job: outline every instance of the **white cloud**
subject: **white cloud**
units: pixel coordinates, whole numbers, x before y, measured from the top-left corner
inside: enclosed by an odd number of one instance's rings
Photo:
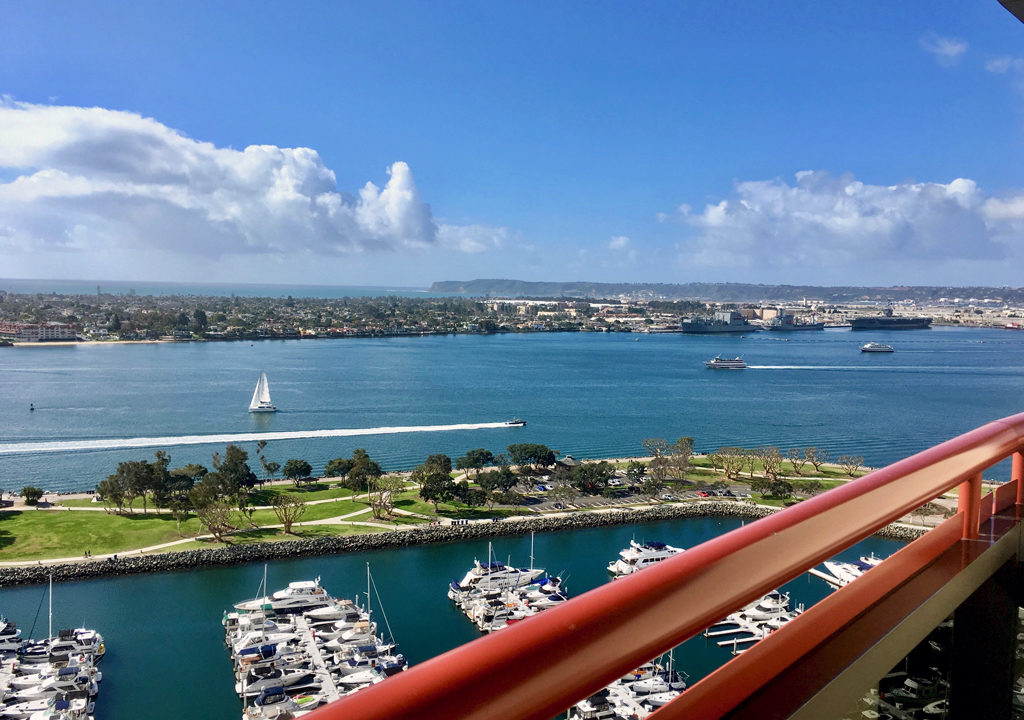
[[[876,270],[912,280],[906,273],[928,267],[976,261],[1002,261],[1021,254],[1024,219],[1024,194],[1000,199],[986,197],[973,180],[958,178],[949,183],[904,183],[890,186],[868,185],[848,175],[837,177],[823,171],[797,172],[794,185],[778,179],[737,183],[734,195],[694,212],[681,206],[678,217],[697,231],[677,247],[683,265],[740,270],[758,268],[792,276],[795,270],[839,275],[843,267],[859,273],[866,282]]]
[[[457,250],[465,253],[478,254],[503,247],[508,241],[510,236],[507,228],[497,228],[480,225],[458,225],[440,224],[438,228],[438,240],[443,247]]]
[[[985,69],[989,72],[997,74],[1004,74],[1009,72],[1020,73],[1024,73],[1024,58],[1005,55],[993,58],[986,62]]]
[[[608,243],[608,248],[611,250],[622,250],[627,249],[630,245],[630,239],[626,236],[613,236]]]
[[[940,64],[948,66],[956,64],[969,48],[968,42],[955,38],[949,38],[940,36],[935,33],[928,33],[919,40],[921,48],[933,55]]]
[[[481,227],[438,226],[417,188],[409,165],[397,160],[387,170],[388,178],[382,188],[369,181],[354,195],[338,192],[335,175],[314,149],[254,145],[238,151],[195,140],[156,121],[135,113],[96,108],[36,105],[18,102],[0,97],[0,168],[14,169],[13,179],[0,183],[0,250],[30,253],[44,251],[110,253],[166,252],[211,258],[233,255],[350,255],[383,250],[403,251],[441,246],[466,252],[480,252],[500,242],[503,231]]]

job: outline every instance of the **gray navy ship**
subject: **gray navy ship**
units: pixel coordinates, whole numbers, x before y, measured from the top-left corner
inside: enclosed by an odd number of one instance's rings
[[[931,327],[932,317],[901,317],[893,316],[891,308],[886,308],[883,315],[879,316],[852,318],[851,323],[852,330],[893,330],[926,329]]]
[[[750,323],[739,313],[735,311],[717,311],[710,317],[692,317],[684,319],[679,326],[682,333],[699,334],[740,333],[753,332],[760,329]]]

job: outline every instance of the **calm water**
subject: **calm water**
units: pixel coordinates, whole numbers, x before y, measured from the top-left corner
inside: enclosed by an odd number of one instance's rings
[[[139,716],[152,720],[175,720],[186,717],[236,719],[241,711],[219,620],[223,611],[236,601],[255,596],[262,579],[263,565],[253,565],[55,585],[54,593],[54,627],[87,625],[105,634],[108,651],[103,663],[104,678],[96,712],[97,720],[122,720]],[[415,664],[479,636],[477,630],[447,601],[447,580],[463,576],[474,557],[487,558],[487,543],[473,542],[272,563],[268,566],[268,585],[274,590],[293,580],[320,577],[329,593],[351,597],[365,590],[365,564],[369,562],[391,627],[409,661]],[[607,582],[605,566],[630,539],[657,539],[687,548],[738,526],[740,521],[729,519],[694,519],[630,527],[616,527],[537,535],[534,541],[537,565],[562,575],[572,596]],[[44,636],[47,624],[45,589],[40,586],[0,590],[1,612],[28,632],[38,611],[35,636]],[[730,658],[727,651],[698,635],[676,652],[676,664],[697,679]],[[830,592],[823,581],[805,575],[785,587],[798,602],[812,603]],[[495,540],[495,556],[524,564],[529,562],[530,538]],[[884,557],[897,550],[897,543],[871,538],[843,555],[851,560],[870,551]]]
[[[32,483],[51,490],[92,488],[122,460],[151,457],[152,449],[2,455],[3,443],[245,432],[488,422],[521,415],[530,424],[520,428],[271,442],[269,459],[305,458],[319,468],[329,459],[363,446],[388,469],[410,468],[435,451],[457,456],[476,446],[499,451],[514,442],[540,442],[580,458],[639,455],[643,438],[690,435],[704,451],[723,445],[821,446],[833,454],[861,454],[873,466],[891,462],[986,422],[1021,410],[1024,387],[1024,332],[938,329],[901,333],[832,331],[781,336],[765,333],[747,337],[568,334],[436,337],[323,341],[95,346],[0,349],[0,487],[10,490]],[[239,709],[219,623],[220,613],[234,601],[255,595],[264,567],[254,565],[61,585],[55,590],[55,625],[89,625],[108,636],[108,649],[99,718],[236,718]],[[271,587],[319,575],[331,593],[350,596],[362,590],[365,564],[370,561],[397,639],[414,664],[477,636],[471,625],[447,603],[445,583],[487,552],[485,543],[472,543],[275,563],[268,568]],[[537,563],[564,575],[573,595],[602,584],[605,565],[633,535],[688,547],[736,526],[726,520],[695,520],[541,535],[536,538]],[[34,636],[45,635],[46,614],[42,587],[0,590],[0,612],[28,630],[38,615]],[[676,658],[697,679],[728,656],[696,637]],[[259,371],[267,371],[279,414],[254,416],[245,411]],[[208,461],[219,445],[168,448],[174,465]],[[707,371],[701,362],[717,354],[743,356],[751,367],[741,372]],[[812,602],[828,591],[822,582],[803,577],[790,585],[799,601]],[[529,538],[497,542],[496,555],[527,562]],[[895,544],[872,539],[846,554],[891,554]],[[889,342],[897,348],[892,355],[863,355],[857,348],[867,341]]]
[[[269,431],[430,425],[500,421],[516,415],[528,419],[527,427],[272,442],[265,451],[269,460],[308,459],[318,471],[330,459],[363,447],[387,469],[408,469],[436,451],[456,457],[477,446],[499,452],[513,442],[538,442],[579,458],[641,455],[643,438],[693,436],[698,450],[728,445],[820,446],[832,453],[862,455],[870,466],[887,464],[986,422],[1024,410],[1024,332],[935,328],[927,331],[853,333],[847,330],[792,334],[759,333],[745,338],[669,335],[571,334],[417,337],[378,339],[88,346],[0,349],[0,488],[13,491],[31,483],[49,490],[91,489],[123,460],[151,457],[154,449],[5,455],[3,443]],[[245,410],[260,370],[268,372],[277,414],[253,415]],[[225,447],[220,444],[166,447],[175,466],[195,461],[209,465],[212,453]],[[743,356],[751,367],[743,371],[707,371],[701,362],[718,354]],[[858,346],[871,340],[894,344],[894,354],[861,354]]]

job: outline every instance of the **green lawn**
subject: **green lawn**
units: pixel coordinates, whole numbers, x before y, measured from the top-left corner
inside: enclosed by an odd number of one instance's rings
[[[94,554],[121,552],[130,549],[155,545],[180,539],[175,520],[169,515],[112,515],[101,512],[83,512],[48,510],[0,512],[0,560],[19,560],[83,555],[87,549]],[[186,536],[198,535],[201,531],[199,521],[193,518],[182,523],[182,534]]]

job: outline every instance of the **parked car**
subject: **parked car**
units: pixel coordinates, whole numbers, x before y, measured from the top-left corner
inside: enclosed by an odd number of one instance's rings
[[[704,498],[709,497],[709,493],[706,491],[701,490],[697,492],[698,496]]]
[[[663,493],[659,496],[661,500],[669,501],[673,501],[677,499],[672,495],[668,493]]]
[[[559,510],[564,509],[563,503],[557,502],[555,503],[554,504],[554,508]]]
[[[612,487],[618,487],[622,485],[623,484],[621,480],[617,478],[613,478],[608,481],[608,485]]]

